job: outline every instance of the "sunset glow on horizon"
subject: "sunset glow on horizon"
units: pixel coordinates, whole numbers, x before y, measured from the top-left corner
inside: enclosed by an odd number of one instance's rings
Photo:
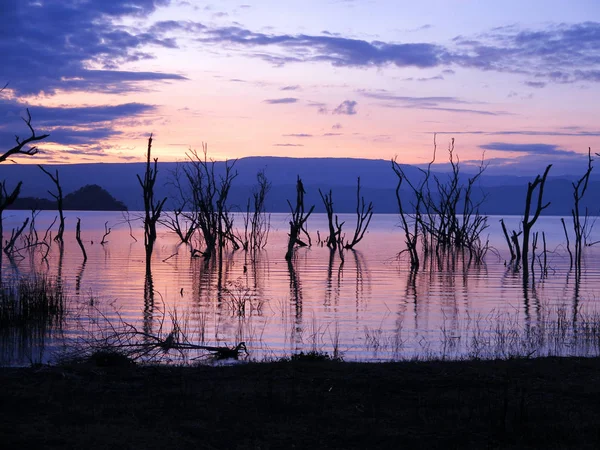
[[[3,0],[0,85],[9,84],[0,95],[0,144],[4,150],[14,145],[14,136],[27,137],[28,130],[20,119],[29,107],[36,132],[50,134],[35,158],[15,158],[20,163],[142,162],[150,132],[154,137],[153,155],[161,161],[184,160],[188,149],[201,149],[204,141],[215,160],[254,156],[333,157],[384,159],[396,157],[402,163],[421,164],[431,159],[434,132],[440,150],[454,137],[460,161],[479,161],[483,154],[494,168],[524,173],[554,162],[554,174],[581,172],[589,149],[600,151],[600,127],[596,124],[600,93],[600,3],[594,0],[506,1],[501,3],[470,0],[426,0],[416,3],[381,0],[232,1],[128,0]]]

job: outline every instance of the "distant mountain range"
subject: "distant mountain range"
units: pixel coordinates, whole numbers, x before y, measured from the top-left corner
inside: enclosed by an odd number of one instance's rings
[[[305,202],[307,206],[316,205],[315,212],[325,212],[318,191],[319,187],[323,192],[332,190],[335,211],[340,213],[356,211],[356,178],[361,177],[362,194],[367,202],[372,200],[375,213],[398,213],[395,192],[398,179],[392,170],[390,161],[342,158],[307,158],[249,157],[239,159],[235,165],[238,175],[233,182],[229,199],[233,208],[244,210],[258,171],[263,169],[272,186],[266,204],[270,212],[289,212],[287,200],[294,201],[296,177],[301,176],[306,192]],[[97,184],[126,205],[129,210],[143,209],[142,192],[136,174],[143,175],[145,165],[141,163],[97,163],[45,166],[52,171],[59,170],[64,195],[75,191],[85,185]],[[508,176],[492,176],[484,173],[474,189],[473,194],[475,202],[486,197],[481,209],[483,213],[493,215],[522,214],[528,182],[533,181],[533,177]],[[54,191],[54,184],[36,165],[0,163],[0,180],[6,180],[8,188],[23,180],[22,197],[51,198],[47,191]],[[544,199],[552,203],[544,213],[548,215],[570,215],[573,195],[572,183],[576,177],[552,177],[552,170],[545,188]],[[159,161],[155,198],[171,197],[175,191],[172,183],[177,163]],[[583,204],[592,216],[600,213],[600,176],[593,173]],[[412,166],[403,166],[408,177],[415,179],[419,176],[419,169]],[[403,188],[401,192],[408,204],[411,199],[408,189]],[[216,164],[216,173],[221,174],[225,165],[222,161]],[[448,175],[443,173],[434,173],[439,179],[445,180]],[[173,207],[170,199],[166,208]]]

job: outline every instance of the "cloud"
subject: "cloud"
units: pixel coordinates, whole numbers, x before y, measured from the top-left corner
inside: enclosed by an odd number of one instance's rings
[[[0,18],[0,53],[2,57],[2,77],[10,83],[10,87],[16,95],[45,93],[52,94],[58,89],[71,90],[122,92],[134,88],[144,81],[185,80],[183,76],[178,74],[155,72],[130,72],[117,70],[122,64],[153,58],[150,47],[177,48],[176,39],[164,35],[168,31],[182,28],[183,24],[175,22],[166,22],[151,28],[138,30],[121,24],[123,20],[148,18],[157,8],[168,5],[171,0],[139,0],[117,1],[95,0],[80,1],[76,0],[3,0]]]
[[[541,29],[521,29],[516,26],[498,27],[474,36],[458,36],[448,45],[423,42],[402,43],[355,39],[329,33],[323,35],[260,33],[239,26],[221,27],[205,27],[200,32],[199,42],[224,46],[229,50],[237,48],[249,57],[258,58],[279,66],[299,62],[325,62],[337,67],[382,67],[390,65],[402,68],[412,67],[423,68],[444,67],[442,75],[455,73],[451,65],[485,71],[507,72],[525,75],[541,83],[570,83],[578,81],[600,82],[600,22],[585,22],[576,24],[549,25]],[[421,80],[441,79],[434,77]]]
[[[326,137],[339,136],[343,134],[341,133],[335,133],[327,132],[329,133],[324,133],[323,136]]]
[[[444,80],[444,77],[441,75],[436,75],[438,76],[416,78],[416,81],[423,82],[431,81]]]
[[[317,108],[317,113],[320,114],[328,114],[329,110],[327,104],[322,102],[308,101],[307,104],[309,107],[313,107]]]
[[[393,94],[385,90],[381,90],[373,92],[371,91],[359,90],[358,92],[365,97],[382,101],[381,106],[392,108],[409,108],[431,110],[459,113],[491,116],[510,115],[512,114],[504,111],[491,111],[468,108],[464,108],[450,107],[445,105],[466,105],[481,104],[478,102],[471,102],[454,97],[440,96],[423,97],[401,96]]]
[[[301,89],[299,85],[292,85],[288,86],[281,87],[280,90],[285,91],[294,91],[299,90]]]
[[[332,126],[332,129],[337,130],[341,129],[344,127],[339,123],[337,123]]]
[[[281,136],[285,137],[289,137],[304,138],[309,138],[314,136],[312,134],[302,133],[296,133],[294,134],[285,134]]]
[[[545,87],[547,83],[543,82],[527,81],[525,81],[524,84],[530,87],[537,88],[541,88]]]
[[[356,110],[357,102],[355,101],[346,100],[339,105],[334,109],[333,114],[346,115],[354,115],[358,112]]]
[[[269,104],[287,104],[299,102],[297,98],[291,98],[287,97],[289,98],[268,99],[267,99],[262,102]]]
[[[92,146],[103,144],[108,139],[123,134],[117,128],[119,124],[155,112],[156,107],[148,104],[134,103],[129,103],[118,105],[70,107],[56,107],[30,106],[29,110],[32,116],[32,124],[37,134],[51,134],[39,146],[52,143],[64,146],[74,146],[88,149]],[[0,116],[3,120],[0,124],[0,150],[14,146],[14,134],[24,137],[29,135],[29,131],[21,119],[25,112],[26,106],[20,102],[7,100],[0,100]]]
[[[303,144],[299,144],[283,143],[279,143],[277,144],[273,144],[274,146],[283,147],[301,147],[305,146]]]
[[[423,25],[418,27],[402,30],[403,31],[407,32],[412,33],[425,30],[431,29],[433,26],[430,24],[425,24]]]
[[[474,104],[474,102],[465,101],[456,97],[442,96],[415,97],[411,96],[401,96],[393,94],[385,90],[374,91],[359,90],[358,93],[365,97],[402,105],[412,107],[434,107],[440,104]]]
[[[520,29],[516,26],[497,28],[475,37],[459,36],[453,40],[457,47],[456,51],[451,52],[450,60],[461,66],[479,69],[524,74],[538,79],[542,82],[569,83],[580,81],[600,82],[600,22],[583,22],[585,23],[549,25],[542,29]]]
[[[212,28],[204,30],[204,37],[198,38],[199,42],[205,43],[234,45],[240,48],[277,47],[287,50],[288,54],[284,55],[277,53],[264,53],[248,55],[263,59],[274,64],[281,65],[293,62],[327,62],[335,66],[344,67],[360,67],[371,66],[378,67],[390,64],[400,67],[414,67],[425,68],[439,66],[446,57],[446,51],[442,46],[426,43],[388,43],[380,41],[369,41],[341,37],[333,35],[314,35],[268,34],[255,32],[238,26]]]
[[[491,131],[476,130],[472,131],[436,131],[435,134],[462,135],[481,135],[498,136],[511,135],[534,136],[562,136],[585,137],[595,137],[600,136],[600,130],[590,131],[585,130],[577,131],[578,127],[562,127],[566,129],[576,128],[569,131],[557,131],[551,130],[547,131],[541,130],[513,130]]]
[[[579,155],[579,153],[569,150],[560,149],[557,145],[539,143],[527,144],[519,144],[500,142],[494,142],[488,144],[480,145],[479,148],[486,150],[496,151],[513,152],[530,154],[534,155],[553,156],[557,155],[562,156],[568,156]]]

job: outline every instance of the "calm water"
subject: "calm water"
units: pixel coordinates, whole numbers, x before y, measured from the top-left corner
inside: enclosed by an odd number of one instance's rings
[[[292,268],[284,260],[288,215],[272,214],[268,245],[253,262],[241,251],[229,253],[221,264],[206,265],[200,258],[191,258],[188,246],[179,245],[175,234],[161,227],[152,261],[153,302],[144,299],[145,272],[142,224],[139,220],[132,222],[134,241],[121,213],[68,212],[64,252],[61,262],[57,245],[53,245],[46,264],[38,253],[23,252],[24,258],[11,261],[3,257],[2,277],[43,273],[60,277],[67,290],[69,310],[64,336],[46,339],[42,350],[21,345],[8,353],[4,344],[2,362],[23,363],[40,358],[46,360],[64,343],[87,335],[97,321],[124,321],[154,334],[170,332],[168,315],[175,312],[187,328],[186,333],[192,342],[225,345],[246,341],[252,359],[260,360],[311,350],[342,353],[345,360],[384,360],[410,358],[506,357],[518,354],[597,354],[600,343],[589,328],[599,307],[600,269],[600,246],[585,248],[585,265],[578,283],[570,270],[562,226],[558,217],[541,217],[533,231],[545,231],[548,248],[548,277],[540,277],[538,268],[533,285],[524,290],[520,274],[505,267],[508,252],[497,217],[489,217],[490,250],[483,265],[470,264],[460,258],[446,268],[424,268],[413,278],[407,259],[396,256],[405,247],[397,215],[375,215],[368,233],[354,252],[347,252],[343,266],[338,255],[316,244],[317,232],[327,230],[326,215],[314,214],[308,224],[314,246],[298,250]],[[5,212],[4,224],[5,240],[29,212]],[[89,258],[85,264],[76,242],[74,229],[77,215],[82,221],[82,235]],[[56,214],[42,212],[35,221],[41,236]],[[243,315],[230,304],[245,295],[249,300]],[[100,245],[106,222],[112,229],[104,246]],[[508,227],[518,228],[518,217],[505,218]],[[355,221],[354,215],[340,215],[349,228]],[[600,240],[600,233],[592,232],[590,241]],[[583,340],[582,333],[593,334]]]

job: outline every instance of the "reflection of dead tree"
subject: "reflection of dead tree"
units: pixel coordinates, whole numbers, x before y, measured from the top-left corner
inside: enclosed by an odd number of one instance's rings
[[[55,241],[59,242],[63,241],[64,228],[64,224],[65,220],[63,212],[63,197],[62,190],[59,179],[59,174],[57,169],[55,177],[41,165],[37,165],[43,172],[49,176],[56,186],[57,190],[56,194],[48,190],[48,193],[56,200],[57,204],[57,209],[59,213],[59,219],[60,217],[58,232],[54,239]]]
[[[315,206],[313,204],[307,213],[305,213],[304,204],[304,197],[305,191],[300,177],[298,175],[296,184],[297,197],[295,209],[292,205],[288,199],[288,201],[292,214],[290,222],[290,231],[287,251],[285,257],[286,261],[291,261],[293,256],[295,245],[306,246],[311,244],[310,236],[305,228],[305,223],[313,211]],[[308,244],[302,241],[299,236],[302,231],[305,234],[309,242]]]
[[[155,307],[153,279],[151,270],[151,266],[147,263],[144,281],[144,287],[143,296],[144,300],[143,319],[143,325],[144,333],[148,334],[152,332],[152,327],[154,311]]]
[[[81,288],[81,284],[83,277],[87,260],[85,259],[84,259],[80,268],[76,276],[76,282],[75,286],[76,294],[79,295],[80,293]]]
[[[158,202],[154,202],[154,187],[157,175],[157,166],[158,158],[154,158],[154,166],[151,168],[151,157],[152,135],[149,136],[148,143],[146,167],[143,181],[139,175],[137,175],[138,180],[143,190],[143,196],[145,212],[144,223],[144,241],[146,253],[146,266],[149,267],[154,244],[156,240],[156,224],[161,214],[166,198]]]
[[[298,325],[302,323],[303,309],[303,300],[301,283],[294,268],[291,260],[287,261],[289,275],[290,279],[290,290],[291,298],[294,302],[295,308],[295,320]]]

